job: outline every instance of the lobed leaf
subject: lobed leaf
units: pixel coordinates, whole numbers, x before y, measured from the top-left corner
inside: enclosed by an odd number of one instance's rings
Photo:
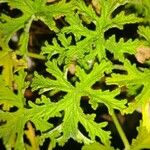
[[[132,141],[132,143],[130,149],[136,150],[139,149],[149,149],[150,145],[150,132],[148,132],[146,128],[142,125],[142,122],[139,128],[138,126],[138,135],[135,140],[134,138]]]
[[[124,41],[123,39],[120,39],[119,42],[116,42],[115,36],[111,36],[107,41],[106,39],[106,49],[107,49],[111,52],[113,53],[115,59],[117,59],[121,61],[124,61],[125,57],[124,59],[124,55],[125,53],[130,54],[134,54],[136,53],[136,49],[140,46],[140,42],[137,40],[131,41],[133,40],[129,40],[125,42]]]

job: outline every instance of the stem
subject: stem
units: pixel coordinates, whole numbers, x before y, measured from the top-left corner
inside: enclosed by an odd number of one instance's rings
[[[124,132],[116,116],[114,112],[114,110],[112,110],[112,117],[115,125],[122,140],[124,144],[125,148],[125,150],[129,150],[130,149],[130,145]]]
[[[37,58],[35,59],[40,59],[44,60],[46,58],[42,55],[30,52],[28,52],[27,55],[28,57]]]

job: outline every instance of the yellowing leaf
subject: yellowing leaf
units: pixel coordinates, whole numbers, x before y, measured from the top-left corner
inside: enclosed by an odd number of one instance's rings
[[[134,150],[149,149],[150,147],[150,132],[146,129],[145,125],[144,127],[142,121],[140,125],[138,128],[138,134],[136,138],[137,139],[133,139],[132,142],[130,149],[133,150]]]
[[[142,115],[143,125],[147,130],[150,134],[150,102],[148,102],[142,105]]]
[[[7,52],[3,53],[3,51],[1,51],[2,55],[1,57],[0,55],[0,66],[4,67],[3,68],[2,73],[3,78],[5,81],[5,85],[10,86],[8,87],[12,87],[12,82],[14,81],[13,72],[20,70],[20,68],[26,68],[26,64],[24,60],[20,59],[19,61],[16,57],[16,54],[13,52]]]
[[[28,147],[29,150],[31,149],[35,150],[39,150],[39,147],[37,138],[35,133],[35,129],[34,128],[30,122],[27,123],[28,130],[25,131],[25,133],[31,144],[31,147]]]

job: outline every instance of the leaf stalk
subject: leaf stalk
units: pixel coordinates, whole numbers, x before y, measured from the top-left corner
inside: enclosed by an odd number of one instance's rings
[[[112,119],[113,119],[115,125],[122,140],[125,147],[125,150],[129,150],[130,149],[130,145],[126,136],[121,126],[115,113],[113,109],[111,115],[112,115]]]

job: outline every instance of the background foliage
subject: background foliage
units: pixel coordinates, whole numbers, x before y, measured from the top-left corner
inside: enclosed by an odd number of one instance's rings
[[[150,64],[149,60],[150,56],[150,0],[139,1],[135,0],[40,0],[0,0],[0,101],[0,131],[1,145],[2,149],[52,149],[69,149],[68,142],[75,146],[70,148],[93,150],[91,149],[111,150],[115,149],[138,150],[146,148],[150,149],[150,95],[150,68]],[[131,125],[126,124],[133,117]],[[132,136],[130,130],[135,130]],[[121,144],[116,143],[117,139]]]

